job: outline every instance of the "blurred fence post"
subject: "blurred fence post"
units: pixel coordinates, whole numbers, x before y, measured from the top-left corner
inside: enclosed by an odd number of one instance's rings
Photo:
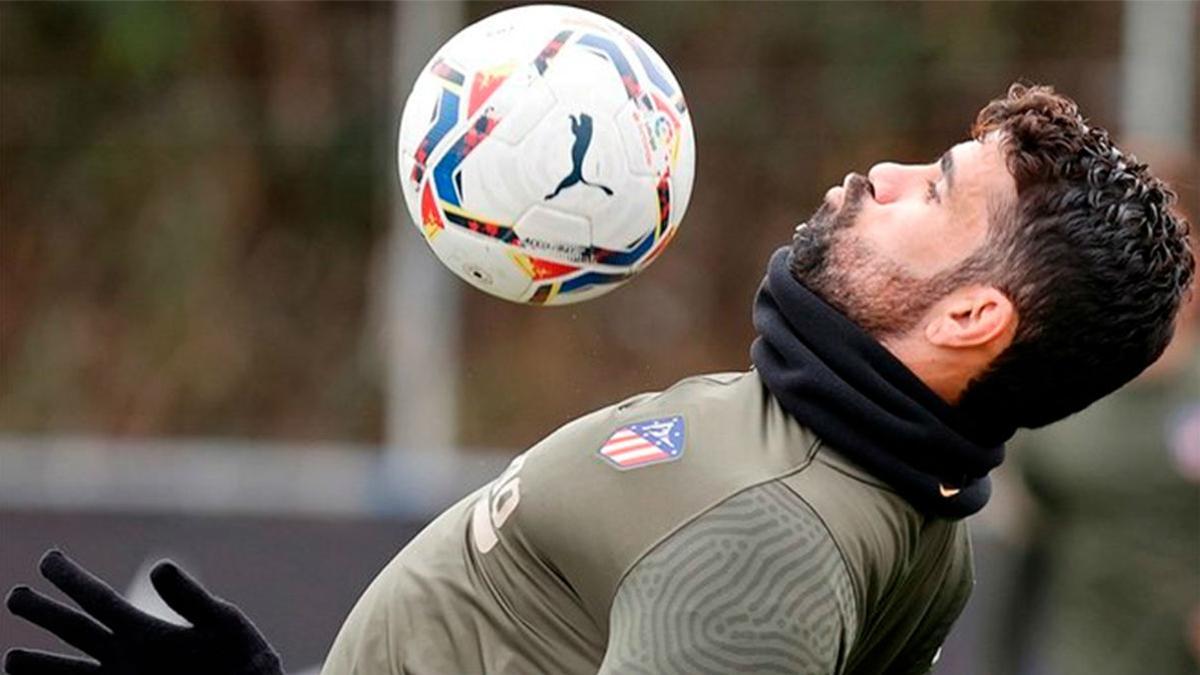
[[[1190,0],[1174,2],[1160,1],[1127,0],[1124,4],[1122,93],[1120,98],[1122,135],[1127,138],[1135,138],[1166,149],[1194,147],[1193,133],[1195,72],[1195,33],[1200,3]]]
[[[460,286],[439,264],[409,220],[396,177],[390,181],[392,223],[389,235],[384,286],[386,313],[386,395],[385,442],[388,455],[452,451],[457,445],[457,389],[459,377],[460,336],[459,332]],[[397,2],[393,25],[394,55],[392,105],[393,132],[388,141],[394,144],[403,105],[419,71],[441,44],[463,26],[463,4],[457,0],[443,0],[436,2]],[[397,174],[395,159],[391,164],[393,176]]]

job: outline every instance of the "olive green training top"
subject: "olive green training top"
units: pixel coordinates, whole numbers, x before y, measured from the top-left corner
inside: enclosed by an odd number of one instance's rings
[[[661,393],[640,395],[569,423],[515,459],[503,475],[440,515],[389,563],[360,598],[341,629],[322,671],[323,675],[364,675],[510,673],[723,673],[897,674],[929,672],[941,643],[966,601],[972,585],[971,555],[965,522],[925,518],[886,486],[828,448],[781,408],[754,371],[689,378]]]

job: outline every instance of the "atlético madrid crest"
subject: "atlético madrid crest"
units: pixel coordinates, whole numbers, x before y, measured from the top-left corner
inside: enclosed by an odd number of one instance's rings
[[[685,439],[685,424],[682,416],[676,415],[638,422],[623,426],[613,432],[597,453],[617,469],[626,470],[679,459],[683,454]]]

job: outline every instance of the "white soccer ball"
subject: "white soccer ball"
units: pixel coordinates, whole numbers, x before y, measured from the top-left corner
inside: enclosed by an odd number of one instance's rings
[[[399,137],[399,168],[403,194],[413,220],[438,258],[453,272],[477,288],[507,300],[535,304],[567,304],[599,296],[629,280],[659,256],[674,235],[687,206],[693,183],[695,150],[692,125],[681,88],[661,58],[638,36],[608,18],[573,7],[540,5],[504,10],[463,29],[439,50],[419,75],[403,111]]]

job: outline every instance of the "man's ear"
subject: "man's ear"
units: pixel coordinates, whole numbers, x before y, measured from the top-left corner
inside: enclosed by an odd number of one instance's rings
[[[958,290],[945,297],[935,307],[930,321],[926,323],[924,334],[929,342],[939,347],[958,348],[993,347],[998,352],[1008,345],[1015,331],[1017,320],[1015,308],[1009,298],[999,290],[990,286],[970,286]]]

